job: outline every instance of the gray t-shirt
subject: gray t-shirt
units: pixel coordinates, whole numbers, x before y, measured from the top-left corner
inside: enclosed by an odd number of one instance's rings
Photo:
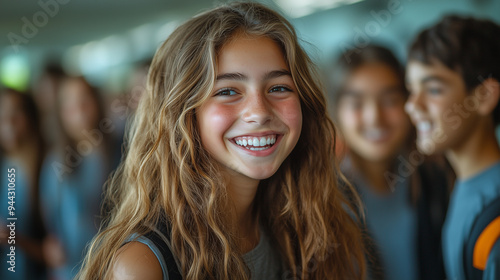
[[[277,250],[272,246],[270,238],[265,231],[261,229],[260,232],[260,239],[258,245],[253,249],[242,256],[244,260],[251,272],[251,279],[270,279],[268,280],[280,279],[283,272],[283,263]],[[156,256],[161,266],[163,273],[163,280],[168,280],[167,266],[162,254],[158,247],[149,239],[143,236],[138,237],[135,234],[126,240],[130,241],[134,240],[142,243],[148,246]]]

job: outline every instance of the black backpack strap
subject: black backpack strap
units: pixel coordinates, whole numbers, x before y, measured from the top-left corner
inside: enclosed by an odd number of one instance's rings
[[[486,262],[488,255],[500,236],[500,198],[497,198],[486,207],[478,216],[474,222],[469,239],[466,242],[464,249],[464,266],[467,278],[468,279],[482,279],[483,272],[486,267]]]
[[[158,232],[154,231],[150,231],[144,236],[149,239],[157,246],[161,253],[166,263],[168,276],[168,280],[182,280],[182,276],[178,268],[176,263],[175,258],[170,248]],[[160,223],[158,226],[158,231],[164,234],[165,238],[170,242],[170,229],[167,225],[163,219],[160,219]]]
[[[412,183],[419,184],[419,194],[416,206],[417,216],[418,234],[417,238],[418,250],[419,279],[434,280],[441,280],[446,278],[442,253],[442,245],[441,238],[442,226],[444,222],[448,205],[447,180],[435,163],[431,162],[426,162],[419,166],[415,175],[420,180]]]

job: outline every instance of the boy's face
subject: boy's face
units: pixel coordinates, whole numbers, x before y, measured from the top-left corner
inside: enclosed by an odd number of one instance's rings
[[[477,110],[478,102],[474,95],[469,95],[463,79],[459,73],[450,69],[438,62],[429,65],[413,60],[409,60],[407,68],[407,86],[411,94],[405,106],[406,111],[417,128],[417,146],[424,154],[431,154],[460,149],[465,141],[473,132],[479,116]]]

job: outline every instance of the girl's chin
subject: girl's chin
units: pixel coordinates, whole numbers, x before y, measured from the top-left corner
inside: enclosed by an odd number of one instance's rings
[[[250,179],[257,180],[264,180],[269,178],[275,174],[276,172],[277,171],[272,168],[270,168],[268,169],[262,170],[264,169],[255,170],[251,170],[241,171],[240,175],[241,174]]]

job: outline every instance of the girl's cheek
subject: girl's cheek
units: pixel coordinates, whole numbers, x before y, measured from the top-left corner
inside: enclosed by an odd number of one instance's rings
[[[204,107],[201,113],[201,117],[204,119],[202,123],[207,127],[201,128],[205,130],[210,130],[214,131],[223,132],[228,129],[231,125],[236,120],[237,116],[236,110],[230,106],[226,106],[214,104]]]
[[[299,128],[299,132],[302,126],[302,113],[301,109],[300,102],[297,97],[297,99],[293,99],[283,103],[279,105],[282,110],[282,115],[288,124],[289,127]]]
[[[359,113],[354,110],[353,110],[345,108],[344,109],[340,109],[338,116],[339,122],[342,129],[343,130],[351,130],[361,125],[362,119]]]

